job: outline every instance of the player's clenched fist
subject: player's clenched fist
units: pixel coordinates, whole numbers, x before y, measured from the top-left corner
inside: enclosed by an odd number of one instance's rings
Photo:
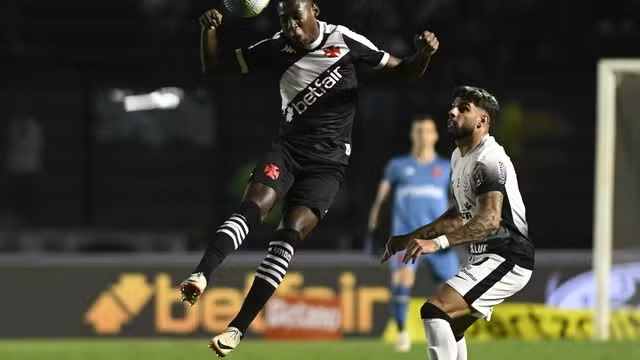
[[[415,44],[419,52],[425,52],[429,54],[433,54],[437,51],[439,46],[439,42],[435,34],[429,31],[424,31],[423,33],[416,35],[415,40]]]
[[[214,9],[212,9],[205,12],[199,19],[200,24],[203,29],[217,29],[222,23],[223,16],[220,12]]]

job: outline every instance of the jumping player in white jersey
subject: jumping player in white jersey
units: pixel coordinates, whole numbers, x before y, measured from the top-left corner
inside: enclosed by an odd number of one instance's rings
[[[317,20],[320,10],[314,0],[279,0],[277,5],[282,31],[249,47],[227,52],[218,48],[217,30],[222,24],[222,15],[216,10],[207,11],[200,19],[202,30],[201,48],[203,71],[208,76],[221,72],[249,75],[258,72],[270,72],[279,77],[282,115],[279,130],[270,147],[254,169],[240,206],[219,228],[214,239],[210,240],[199,264],[180,286],[183,300],[194,304],[205,289],[212,273],[230,253],[239,248],[249,232],[261,222],[280,198],[286,201],[282,221],[270,241],[267,255],[258,268],[252,285],[238,314],[226,330],[211,340],[210,347],[220,356],[225,356],[235,349],[253,321],[283,280],[295,250],[317,225],[328,210],[345,178],[348,161],[351,151],[351,134],[356,106],[358,84],[356,65],[363,65],[409,79],[419,79],[424,75],[431,56],[440,45],[432,32],[424,32],[415,37],[417,52],[412,56],[400,59],[380,50],[366,38],[342,26],[333,25]]]
[[[467,360],[467,350],[463,334],[479,318],[490,319],[494,307],[521,290],[529,282],[534,265],[534,247],[528,236],[528,226],[525,215],[525,207],[519,191],[517,177],[513,165],[503,149],[489,133],[490,124],[496,121],[499,110],[499,104],[495,97],[485,90],[465,85],[454,90],[447,128],[457,147],[452,156],[451,188],[457,205],[451,207],[437,220],[408,234],[390,237],[382,261],[386,261],[397,252],[406,250],[403,262],[415,262],[419,255],[433,253],[453,246],[468,245],[470,256],[468,263],[421,307],[421,314],[428,343],[429,360]]]

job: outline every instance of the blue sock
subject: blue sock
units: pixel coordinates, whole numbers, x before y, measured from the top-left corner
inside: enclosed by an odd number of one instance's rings
[[[411,289],[405,286],[393,285],[391,289],[391,293],[392,297],[391,302],[391,312],[397,325],[399,331],[404,331],[407,315],[408,301],[409,303]]]

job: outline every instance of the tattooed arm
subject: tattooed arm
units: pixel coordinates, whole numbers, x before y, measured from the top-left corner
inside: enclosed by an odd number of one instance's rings
[[[429,237],[426,239],[414,238],[409,241],[406,247],[406,252],[403,259],[404,264],[410,261],[415,262],[421,254],[432,253],[447,247],[467,244],[485,239],[499,228],[501,219],[501,215],[503,200],[503,193],[499,191],[491,191],[477,197],[476,199],[479,210],[477,215],[463,226],[452,232],[445,235],[438,235],[438,237]]]
[[[411,232],[408,236],[415,238],[431,239],[441,235],[448,234],[463,226],[463,222],[454,197],[452,188],[449,188],[448,195],[448,209],[438,218],[432,222]]]
[[[420,237],[424,239],[432,239],[438,236],[446,234],[450,246],[456,246],[470,243],[482,240],[493,233],[499,228],[500,224],[503,200],[503,194],[498,191],[492,191],[485,194],[478,196],[476,200],[479,210],[478,214],[465,225],[452,232],[434,236]]]
[[[442,235],[449,234],[462,227],[463,224],[457,207],[455,205],[451,207],[437,219],[431,223],[420,228],[412,232],[410,236],[417,238],[427,239],[431,239]]]

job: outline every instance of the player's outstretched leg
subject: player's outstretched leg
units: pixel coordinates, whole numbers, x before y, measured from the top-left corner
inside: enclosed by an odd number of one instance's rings
[[[273,239],[269,244],[268,253],[258,268],[252,285],[238,314],[225,331],[211,339],[209,345],[218,355],[222,357],[227,355],[236,348],[252,322],[275,292],[284,278],[295,249],[298,243],[307,236],[315,228],[319,220],[315,213],[307,207],[297,206],[286,211],[282,222]]]
[[[222,224],[217,231],[214,238],[208,244],[204,254],[199,264],[191,275],[181,283],[180,289],[182,296],[182,301],[186,301],[193,305],[205,289],[212,273],[224,260],[230,253],[238,249],[250,231],[254,229],[270,211],[276,200],[276,192],[269,187],[260,183],[251,183],[247,189],[242,203],[229,219]]]

